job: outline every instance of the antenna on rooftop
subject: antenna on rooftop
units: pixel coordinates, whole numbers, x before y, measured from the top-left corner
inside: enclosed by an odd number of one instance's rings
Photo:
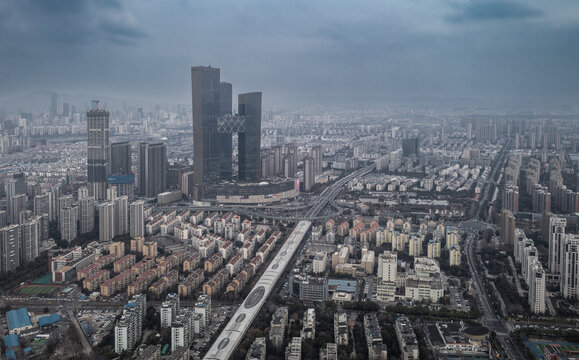
[[[98,110],[98,106],[100,101],[98,100],[92,100],[92,109],[94,110]]]

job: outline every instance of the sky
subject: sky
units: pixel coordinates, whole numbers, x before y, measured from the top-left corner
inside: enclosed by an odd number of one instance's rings
[[[69,94],[83,93],[172,104],[190,104],[190,67],[200,65],[220,67],[222,81],[233,82],[234,92],[264,91],[264,102],[313,104],[326,101],[347,104],[359,101],[379,102],[385,99],[445,98],[465,98],[485,102],[579,102],[579,1],[565,0],[410,0],[388,1],[294,0],[290,1],[256,0],[207,1],[177,0],[1,0],[0,8],[0,100],[35,91],[46,90]]]

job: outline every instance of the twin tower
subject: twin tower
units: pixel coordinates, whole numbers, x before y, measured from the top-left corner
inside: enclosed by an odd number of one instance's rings
[[[232,162],[232,137],[233,133],[238,133],[238,181],[254,182],[260,179],[261,112],[262,92],[239,94],[238,99],[238,114],[232,114],[232,84],[220,81],[220,69],[211,67],[200,67],[191,68],[194,154],[194,165],[193,182],[198,187],[214,184],[223,181],[229,181],[233,179]]]

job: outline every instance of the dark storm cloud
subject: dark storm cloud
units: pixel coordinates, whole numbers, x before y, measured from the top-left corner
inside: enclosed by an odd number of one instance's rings
[[[88,44],[101,41],[110,42],[118,44],[135,44],[139,39],[144,37],[145,33],[137,24],[132,14],[124,9],[120,1],[110,0],[9,0],[0,6],[0,30],[4,33],[0,44],[10,45],[16,48],[20,43],[24,46],[39,45],[53,42],[71,44]]]
[[[448,16],[447,21],[457,23],[471,21],[493,20],[514,19],[522,19],[538,17],[544,13],[540,10],[520,3],[507,0],[502,1],[472,0],[465,4],[455,4],[456,13]]]
[[[367,99],[379,101],[387,97],[474,97],[482,99],[549,98],[579,99],[579,18],[579,3],[566,0],[523,0],[487,1],[483,0],[405,1],[385,0],[353,3],[345,0],[297,0],[278,2],[268,0],[234,1],[179,0],[163,1],[137,0],[64,0],[0,0],[0,98],[41,88],[65,93],[78,92],[178,103],[190,103],[190,66],[209,65],[221,68],[222,80],[233,82],[234,92],[263,91],[265,103],[275,99],[279,104],[291,99],[315,102],[326,98],[343,103]]]

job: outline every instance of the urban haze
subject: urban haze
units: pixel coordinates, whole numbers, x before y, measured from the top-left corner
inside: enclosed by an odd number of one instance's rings
[[[579,3],[566,1],[458,0],[424,1],[267,1],[5,0],[0,3],[0,309],[0,357],[9,360],[32,359],[380,360],[579,359]]]

